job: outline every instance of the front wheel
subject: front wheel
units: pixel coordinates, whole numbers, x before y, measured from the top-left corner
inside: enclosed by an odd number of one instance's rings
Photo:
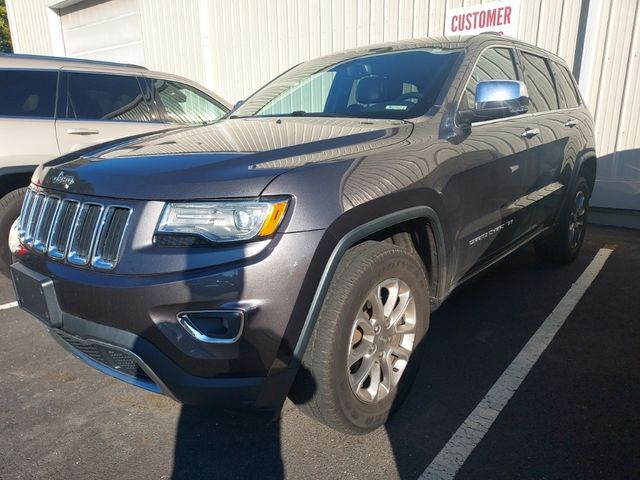
[[[427,277],[423,264],[414,252],[389,243],[366,242],[351,249],[340,262],[324,302],[313,334],[302,362],[301,373],[296,380],[290,396],[296,404],[298,399],[305,399],[300,406],[305,413],[335,429],[346,433],[361,434],[377,428],[385,423],[393,407],[399,405],[415,375],[419,360],[420,344],[428,328],[429,310]]]
[[[579,177],[561,214],[559,222],[552,234],[536,244],[536,250],[543,258],[561,263],[570,263],[576,258],[583,244],[587,226],[590,192],[587,180],[583,177]]]
[[[27,188],[20,188],[9,193],[0,199],[0,273],[9,276],[9,267],[13,261],[12,253],[17,248],[19,244],[17,236],[17,222]]]

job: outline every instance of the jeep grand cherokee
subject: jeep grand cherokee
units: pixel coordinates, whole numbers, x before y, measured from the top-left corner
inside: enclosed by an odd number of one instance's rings
[[[278,410],[288,395],[314,418],[345,432],[362,433],[380,426],[408,389],[416,369],[430,314],[461,284],[530,241],[544,257],[565,263],[575,259],[583,240],[596,167],[592,119],[563,60],[541,49],[493,34],[467,38],[412,40],[338,53],[298,65],[260,89],[226,119],[215,124],[141,137],[67,155],[37,169],[20,215],[21,260],[11,268],[20,306],[43,321],[60,344],[100,371],[189,404],[245,405]]]

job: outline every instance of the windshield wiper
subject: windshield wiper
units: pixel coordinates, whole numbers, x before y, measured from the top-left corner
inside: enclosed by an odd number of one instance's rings
[[[358,118],[349,115],[331,112],[308,112],[301,110],[297,110],[299,111],[294,111],[289,114],[282,115],[282,116],[303,117],[335,117],[354,118]]]
[[[254,118],[283,117],[323,117],[346,118],[357,120],[369,120],[370,118],[330,112],[308,112],[299,110],[288,113],[272,114],[265,115],[257,114],[244,116],[232,115],[225,117],[231,119]]]
[[[232,115],[226,117],[230,119],[247,118],[256,118],[279,117],[327,117],[350,118],[355,119],[360,118],[344,114],[325,112],[308,112],[300,110],[288,113],[268,114],[269,115],[260,114],[256,114],[244,116]]]

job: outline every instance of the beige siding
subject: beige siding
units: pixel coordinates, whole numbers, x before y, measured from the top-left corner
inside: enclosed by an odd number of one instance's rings
[[[125,3],[139,11],[146,67],[186,76],[203,83],[231,101],[241,100],[280,73],[300,62],[322,55],[359,46],[395,40],[443,35],[445,10],[488,2],[479,0],[162,0],[111,0],[104,5],[125,11]],[[571,64],[573,60],[581,0],[521,0],[520,37],[561,55]],[[46,6],[54,0],[9,0],[17,17],[16,51],[32,53],[50,53]],[[64,26],[74,25],[76,34],[82,17],[81,3],[74,7],[73,19],[66,19],[65,10],[61,11]],[[97,36],[87,33],[88,45]]]
[[[640,92],[638,88],[638,67],[640,18],[638,14],[639,0],[607,1],[598,29],[599,52],[596,69],[600,74],[591,85],[591,89],[587,93],[590,107],[596,118],[596,132],[600,139],[599,148],[601,153],[609,153],[618,148],[637,146],[637,128],[630,132],[626,127],[631,121],[630,112],[635,111],[636,127],[640,102]],[[622,116],[625,121],[620,122]]]
[[[51,41],[49,32],[48,13],[45,0],[14,0],[6,2],[13,46],[15,53],[23,53],[51,55],[52,51]]]
[[[212,75],[206,79],[207,85],[232,102],[244,98],[275,76],[298,63],[321,55],[359,46],[395,40],[443,35],[446,9],[485,3],[479,0],[220,0],[209,0],[208,28],[214,52]],[[522,0],[520,23],[521,38],[561,55],[572,65],[574,54],[581,0]],[[247,65],[251,65],[250,73],[247,72]],[[144,5],[150,0],[141,0]]]
[[[600,0],[600,13],[591,20],[589,34],[593,43],[585,53],[584,63],[587,68],[583,91],[587,104],[595,117],[597,148],[600,159],[598,166],[598,182],[593,201],[599,205],[618,208],[640,209],[640,89],[639,85],[640,67],[640,0]]]
[[[202,35],[200,29],[200,16],[198,0],[137,0],[140,11],[142,33],[144,47],[145,65],[151,69],[178,74],[205,84],[203,61]]]
[[[640,2],[637,3],[635,13],[634,28],[628,62],[624,66],[626,71],[625,76],[624,90],[622,97],[622,106],[620,122],[620,126],[617,137],[615,148],[623,150],[640,147]],[[635,166],[640,168],[640,158]]]

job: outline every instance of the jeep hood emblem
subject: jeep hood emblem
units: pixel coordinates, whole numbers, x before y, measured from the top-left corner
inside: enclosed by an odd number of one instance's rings
[[[76,182],[72,175],[66,175],[62,170],[57,176],[53,177],[52,182],[53,183],[59,185],[64,185],[64,188],[67,189]]]

